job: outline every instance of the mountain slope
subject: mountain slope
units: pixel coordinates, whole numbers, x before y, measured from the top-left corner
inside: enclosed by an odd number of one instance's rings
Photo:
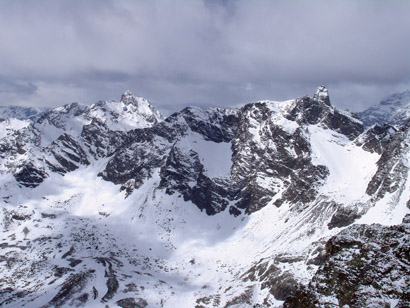
[[[410,300],[409,286],[410,268],[409,256],[410,252],[409,240],[410,234],[410,216],[406,216],[402,224],[390,227],[385,227],[376,224],[368,225],[357,225],[350,227],[328,241],[326,245],[326,255],[323,266],[317,272],[308,287],[300,290],[292,297],[287,300],[285,307],[291,308],[318,307],[342,307],[346,305],[350,307],[408,307]]]
[[[410,118],[410,89],[400,93],[396,93],[389,96],[384,99],[377,105],[371,107],[362,112],[358,113],[366,127],[369,127],[375,124],[381,124],[400,125],[404,124],[406,120]]]
[[[4,120],[7,119],[14,119],[23,120],[32,119],[34,120],[41,116],[44,112],[48,112],[49,108],[35,108],[31,107],[11,106],[0,106],[0,119]]]
[[[209,109],[187,108],[163,120],[150,105],[126,92],[120,102],[98,103],[90,107],[72,104],[50,111],[35,123],[14,131],[0,140],[0,194],[2,206],[0,221],[2,232],[0,263],[0,305],[6,307],[102,307],[250,307],[279,307],[303,285],[307,285],[326,259],[326,242],[353,223],[399,224],[409,210],[407,206],[410,190],[408,181],[409,127],[376,126],[364,132],[360,119],[331,106],[327,89],[320,87],[313,98],[305,97],[283,102],[261,101],[235,109]]]
[[[104,134],[102,127],[106,127],[107,124],[111,125],[110,142],[103,147],[115,147],[120,140],[114,140],[120,133],[114,133],[121,131],[125,132],[134,128],[148,127],[162,120],[162,115],[151,106],[148,101],[134,97],[130,92],[125,92],[120,102],[99,102],[90,106],[86,106],[74,103],[53,109],[45,113],[36,121],[18,130],[11,130],[6,137],[0,140],[0,155],[2,159],[4,168],[3,172],[11,170],[20,185],[35,187],[47,178],[52,171],[62,174],[75,170],[81,165],[89,165],[88,152],[92,153],[98,150],[87,148],[98,146],[98,138],[94,132],[98,131],[98,135]],[[87,132],[91,137],[82,137],[83,132]],[[91,138],[94,145],[87,143]]]

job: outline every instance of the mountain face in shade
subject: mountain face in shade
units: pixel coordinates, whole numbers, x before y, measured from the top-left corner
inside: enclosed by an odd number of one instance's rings
[[[407,273],[405,244],[407,228],[402,221],[409,209],[409,125],[380,124],[364,130],[362,121],[355,115],[332,107],[327,89],[321,85],[313,95],[283,102],[261,101],[230,109],[213,108],[205,110],[188,107],[165,118],[146,100],[125,92],[119,101],[106,101],[87,106],[75,103],[50,110],[36,119],[27,120],[7,119],[1,122],[0,149],[0,226],[2,233],[0,260],[0,306],[9,307],[232,307],[296,307],[303,302],[308,307],[327,307],[328,303],[358,307],[378,292],[376,304],[401,303],[406,299],[408,281],[398,277]],[[361,248],[360,264],[377,276],[383,264],[401,264],[400,271],[382,286],[371,291],[361,273],[349,270],[358,262],[355,254]],[[386,258],[379,257],[378,246],[387,248]],[[350,283],[358,286],[348,294],[341,296]],[[402,286],[390,293],[396,283]]]
[[[401,93],[396,93],[389,96],[384,99],[378,104],[373,106],[362,112],[358,113],[366,127],[369,127],[375,124],[381,125],[386,123],[392,125],[403,125],[410,116],[410,90],[407,90]]]

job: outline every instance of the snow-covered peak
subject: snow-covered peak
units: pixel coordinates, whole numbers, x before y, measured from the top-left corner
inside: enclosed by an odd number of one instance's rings
[[[133,96],[131,92],[127,91],[122,96],[121,101],[100,101],[90,106],[80,104],[75,102],[59,107],[55,108],[43,113],[39,119],[34,121],[33,127],[40,136],[42,146],[47,146],[65,133],[75,138],[79,137],[83,130],[84,125],[89,125],[93,120],[97,120],[107,126],[107,129],[114,131],[128,131],[133,129],[150,127],[158,122],[162,121],[163,117],[146,99]]]
[[[121,102],[128,106],[131,105],[135,106],[138,108],[138,112],[143,115],[154,118],[155,122],[159,122],[163,120],[164,118],[162,114],[157,110],[151,104],[147,99],[140,97],[138,97],[134,96],[130,90],[126,90],[121,97],[120,103]]]
[[[371,126],[375,124],[382,124],[387,123],[393,125],[399,125],[404,124],[405,121],[410,118],[410,89],[400,93],[396,93],[389,96],[383,99],[379,104],[372,106],[364,111],[359,113],[359,115],[362,119],[365,126]]]
[[[139,107],[138,108],[138,112],[145,115],[154,115],[157,119],[159,121],[163,119],[162,115],[153,107],[147,99],[140,97],[138,97],[134,96],[130,90],[126,90],[119,101],[128,106],[131,105]]]
[[[107,125],[110,129],[124,131],[132,129],[149,127],[163,120],[162,114],[151,105],[149,101],[144,98],[137,97],[132,94],[131,91],[126,91],[121,97],[120,102],[112,101],[101,101],[90,106],[85,112],[88,117],[92,118],[96,118]]]
[[[322,85],[318,87],[313,97],[313,99],[319,102],[322,102],[328,104],[326,105],[330,105],[330,100],[328,90],[324,85]]]

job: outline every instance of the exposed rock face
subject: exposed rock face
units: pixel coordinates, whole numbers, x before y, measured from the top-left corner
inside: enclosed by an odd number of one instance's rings
[[[380,160],[377,162],[378,170],[369,183],[367,190],[367,194],[374,195],[377,200],[383,198],[386,193],[392,193],[404,189],[405,182],[408,172],[408,166],[405,157],[409,152],[409,136],[410,122],[407,122],[394,136],[390,138],[389,142],[383,146],[383,143],[380,147],[384,147]]]
[[[270,263],[267,261],[261,262],[256,266],[251,267],[247,272],[242,275],[242,279],[245,281],[257,281],[261,283],[261,289],[269,289],[269,291],[276,299],[280,300],[284,300],[294,293],[298,285],[296,280],[288,273],[283,273],[278,267],[273,264],[269,264]]]
[[[156,168],[160,168],[161,186],[171,194],[177,192],[181,194],[185,200],[190,200],[209,214],[214,214],[224,210],[231,202],[230,211],[237,216],[243,209],[247,213],[251,213],[265,206],[276,196],[275,205],[279,206],[286,201],[296,204],[311,202],[317,195],[316,189],[328,174],[326,167],[313,165],[310,156],[311,152],[309,142],[303,131],[303,125],[323,123],[328,127],[353,139],[359,135],[363,129],[359,121],[334,109],[329,103],[326,89],[321,87],[314,99],[306,97],[281,106],[277,103],[267,101],[248,105],[238,110],[213,109],[205,111],[194,108],[187,108],[171,116],[164,122],[151,128],[130,132],[128,139],[134,141],[120,149],[109,162],[103,174],[104,179],[120,184],[130,192],[141,185],[145,179],[150,178]],[[199,134],[204,140],[217,143],[227,142],[231,143],[232,155],[232,166],[230,174],[224,179],[208,177],[196,151],[190,150],[184,139],[193,133]]]
[[[81,133],[82,141],[87,151],[96,159],[101,158],[108,157],[114,154],[117,150],[119,146],[126,142],[126,135],[120,132],[109,129],[106,124],[97,119],[93,119],[91,123],[83,126]]]
[[[408,287],[410,282],[410,218],[408,215],[403,224],[390,227],[385,227],[378,225],[355,225],[343,231],[338,235],[330,239],[326,246],[326,259],[324,264],[318,271],[307,288],[302,288],[292,296],[286,300],[284,307],[288,308],[321,307],[378,307],[408,307],[410,301],[410,295]]]
[[[330,106],[330,100],[328,91],[326,87],[322,85],[318,87],[313,97],[313,100],[318,101],[316,102],[324,103]]]
[[[47,113],[26,132],[31,144],[41,148],[46,146],[47,155],[33,157],[38,162],[33,166],[24,158],[15,173],[18,180],[23,185],[33,187],[42,182],[49,172],[67,173],[89,163],[90,159],[110,158],[105,168],[100,174],[106,180],[118,184],[130,194],[158,171],[161,179],[160,186],[170,194],[180,193],[186,201],[191,201],[211,215],[224,211],[230,203],[230,212],[236,216],[242,212],[251,213],[262,208],[272,201],[277,207],[286,202],[294,204],[306,204],[313,201],[318,193],[317,189],[329,174],[326,166],[312,164],[310,143],[304,131],[306,125],[321,125],[354,140],[363,130],[361,122],[349,114],[339,111],[331,106],[327,89],[321,85],[312,98],[306,97],[283,103],[265,101],[247,105],[239,109],[219,109],[201,110],[197,108],[188,108],[172,115],[162,122],[159,114],[146,100],[135,98],[129,91],[123,95],[120,102],[99,102],[89,107],[81,106],[75,103],[61,107]],[[206,141],[209,145],[226,143],[231,149],[231,171],[221,176],[211,176],[195,150],[195,138]],[[138,119],[137,129],[126,130],[130,127],[130,114]],[[53,134],[60,137],[48,144]],[[46,128],[56,129],[56,133],[46,132]],[[4,151],[14,147],[4,144]],[[123,121],[125,126],[118,127]]]
[[[46,172],[43,168],[39,168],[35,166],[30,162],[27,163],[17,169],[14,175],[15,178],[18,183],[23,186],[33,188],[37,186],[44,181],[44,180],[47,176]]]
[[[346,113],[338,110],[326,104],[327,100],[323,98],[315,100],[305,96],[304,98],[300,99],[294,108],[289,112],[288,119],[294,120],[301,124],[310,124],[312,125],[321,123],[330,129],[347,136],[348,138],[352,140],[360,135],[363,131],[363,126],[361,121],[353,114]]]
[[[51,171],[56,172],[62,174],[75,170],[81,165],[88,165],[89,163],[87,154],[80,145],[77,141],[67,134],[62,134],[58,139],[54,141],[49,148],[51,155],[55,160],[55,162],[46,161],[49,167],[50,167]]]
[[[347,226],[351,225],[356,219],[360,217],[359,213],[353,208],[348,208],[338,207],[338,208],[335,213],[332,217],[328,225],[329,229],[346,227]]]
[[[52,172],[63,174],[75,170],[82,165],[88,165],[91,158],[96,159],[109,157],[117,150],[119,146],[127,144],[127,131],[136,128],[149,127],[161,121],[163,117],[147,100],[133,96],[131,92],[127,91],[120,102],[99,102],[90,106],[84,106],[77,103],[73,103],[44,112],[39,118],[29,125],[11,133],[0,141],[0,155],[7,170],[11,170],[19,184],[28,187],[36,187]]]
[[[130,307],[162,306],[174,307],[175,294],[191,299],[199,307],[268,307],[287,299],[289,307],[328,307],[344,305],[361,308],[367,298],[374,298],[374,306],[385,304],[387,294],[400,305],[407,299],[408,280],[397,281],[399,275],[407,274],[408,253],[400,241],[407,239],[408,227],[350,226],[374,207],[388,205],[381,213],[389,218],[405,211],[399,206],[410,203],[408,195],[409,124],[402,126],[376,125],[364,132],[362,122],[354,115],[331,106],[327,89],[320,86],[314,96],[284,102],[262,101],[231,109],[214,108],[206,110],[189,107],[164,119],[147,101],[126,92],[119,102],[100,102],[88,107],[74,103],[49,111],[31,124],[21,123],[19,128],[7,130],[0,139],[0,186],[2,209],[0,223],[5,235],[1,243],[0,266],[0,305],[16,308],[23,302],[37,303],[37,294],[53,288],[53,293],[35,307],[84,307],[91,305]],[[398,271],[377,272],[382,265],[376,258],[400,267]],[[381,280],[386,273],[390,275],[385,288],[371,279],[371,274]],[[299,286],[308,282],[318,267],[320,271],[305,289]],[[396,281],[400,287],[395,292],[391,291]],[[347,229],[326,243],[328,239],[347,227]],[[206,270],[214,276],[202,275]],[[379,252],[388,252],[384,258]]]
[[[233,155],[232,178],[234,182],[240,189],[238,195],[241,199],[236,206],[241,209],[245,209],[249,214],[263,207],[277,195],[283,195],[275,200],[275,205],[280,206],[285,200],[294,203],[311,201],[316,195],[315,187],[327,176],[326,166],[313,166],[310,156],[311,152],[309,143],[306,139],[302,129],[295,121],[290,120],[285,124],[290,125],[290,129],[277,124],[277,117],[283,116],[269,102],[246,105],[242,110],[239,122],[238,132],[233,142]],[[299,107],[299,100],[291,112]],[[286,122],[286,117],[281,119]]]
[[[361,146],[366,150],[370,152],[375,152],[379,154],[382,154],[389,144],[392,138],[396,133],[397,129],[392,126],[388,124],[378,125],[376,124],[365,132],[357,141],[356,139],[356,143]]]
[[[93,271],[82,272],[75,274],[71,274],[64,282],[61,286],[61,288],[57,294],[52,299],[49,303],[40,308],[57,307],[61,307],[70,300],[72,304],[77,304],[78,306],[87,302],[89,297],[88,293],[84,293],[79,296],[78,295],[84,288],[89,280],[93,275]]]

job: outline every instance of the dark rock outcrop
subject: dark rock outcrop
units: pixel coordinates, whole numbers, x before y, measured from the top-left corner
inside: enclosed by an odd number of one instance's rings
[[[406,141],[409,135],[410,125],[410,121],[402,127],[391,137],[389,142],[385,145],[381,156],[378,162],[377,161],[378,170],[372,178],[368,185],[366,192],[369,195],[374,196],[375,199],[378,200],[384,197],[386,193],[392,193],[399,190],[404,189],[404,180],[407,176],[408,168],[403,158],[405,154],[409,152],[409,145]]]
[[[407,216],[401,225],[386,227],[379,225],[353,225],[328,241],[326,245],[326,257],[325,261],[306,288],[301,288],[285,301],[284,308],[333,307],[344,307],[344,305],[355,308],[364,307],[390,307],[391,302],[396,302],[395,307],[408,307],[409,302],[410,266],[410,216]]]

